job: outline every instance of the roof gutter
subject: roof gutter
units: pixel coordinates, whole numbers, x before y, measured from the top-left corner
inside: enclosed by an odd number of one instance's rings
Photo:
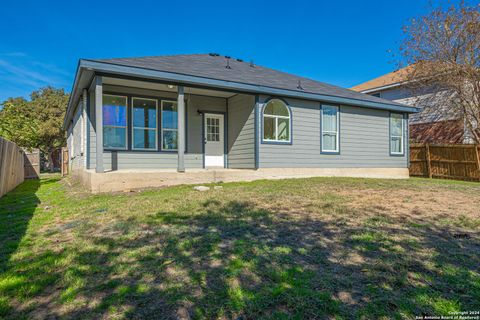
[[[200,86],[206,86],[239,91],[249,93],[284,96],[285,97],[296,98],[340,104],[342,104],[401,112],[415,113],[420,110],[415,107],[386,103],[377,102],[327,95],[304,92],[243,83],[208,78],[175,73],[121,65],[81,59],[78,66],[74,84],[70,98],[64,123],[64,127],[71,114],[74,103],[75,104],[77,95],[76,90],[78,90],[77,86],[82,70],[87,69],[93,71],[120,75],[135,76],[169,82],[173,82]]]

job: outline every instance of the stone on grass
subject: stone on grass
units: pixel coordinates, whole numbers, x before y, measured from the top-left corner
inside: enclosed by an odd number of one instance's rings
[[[206,186],[196,186],[195,185],[194,190],[204,192],[202,191],[206,191],[210,190],[210,188]]]
[[[219,190],[223,189],[223,186],[214,186],[214,190]]]

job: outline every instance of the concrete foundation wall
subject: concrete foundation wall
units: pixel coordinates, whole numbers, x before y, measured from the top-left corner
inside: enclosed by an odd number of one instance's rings
[[[102,173],[96,173],[92,170],[76,170],[72,172],[72,175],[89,190],[94,193],[108,192],[127,191],[138,189],[161,187],[188,184],[196,184],[226,182],[252,181],[263,179],[285,179],[292,178],[325,177],[350,177],[373,178],[382,178],[405,179],[409,177],[409,173],[407,168],[315,168],[311,169],[299,168],[285,168],[279,169],[265,168],[256,170],[243,169],[222,169],[214,170],[196,169],[188,170],[184,173],[179,173],[174,170],[153,171],[145,170],[146,171],[138,170],[132,171],[124,170]]]

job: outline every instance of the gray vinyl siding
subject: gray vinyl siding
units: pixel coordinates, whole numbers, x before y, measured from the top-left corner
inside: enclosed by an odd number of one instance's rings
[[[255,122],[254,124],[255,118],[254,114],[255,106],[255,97],[251,95],[239,94],[228,99],[228,168],[247,169],[255,169]]]
[[[84,159],[83,155],[81,151],[82,135],[81,137],[82,129],[81,130],[82,122],[82,117],[81,119],[82,111],[82,100],[80,100],[74,112],[74,113],[71,125],[67,133],[68,134],[67,143],[69,154],[70,162],[70,166],[73,168],[83,167],[84,163]]]
[[[263,143],[261,139],[262,131],[262,118],[258,117],[257,129],[258,149],[257,159],[259,168],[360,168],[365,167],[382,168],[406,168],[408,164],[408,145],[405,141],[405,156],[390,156],[389,139],[389,111],[349,106],[340,106],[340,155],[320,154],[320,102],[292,99],[286,99],[291,109],[292,117],[292,144],[284,145]],[[247,94],[238,94],[228,99],[224,98],[195,95],[190,95],[186,91],[186,123],[187,129],[186,140],[185,168],[190,169],[203,167],[202,112],[215,112],[226,113],[228,168],[255,168],[255,107],[259,115],[264,102],[268,97],[260,96],[259,104],[255,104],[255,97]],[[117,170],[149,169],[175,169],[177,165],[177,153],[156,151],[120,151],[116,152],[104,151],[102,155],[105,169],[111,171],[113,160],[116,156]],[[96,152],[96,133],[94,93],[90,92],[87,131],[88,138],[87,167],[91,169],[95,168]],[[104,85],[104,92],[134,96],[176,100],[177,93],[109,85]],[[69,139],[74,141],[76,131],[73,127]]]
[[[119,151],[117,154],[117,170],[142,169],[177,169],[177,152],[153,152],[131,151]],[[202,154],[185,154],[185,167],[191,169],[198,169],[202,168],[203,162],[203,158]],[[104,166],[105,170],[112,170],[112,155],[115,152],[105,151],[103,154]]]
[[[89,97],[88,106],[89,104],[88,117],[88,128],[87,130],[89,135],[87,139],[88,140],[88,144],[87,151],[88,149],[87,160],[87,169],[94,169],[96,161],[96,135],[95,106],[95,97],[94,90],[88,93]]]
[[[202,155],[202,166],[203,164],[203,152],[202,129],[203,131],[202,114],[198,111],[206,112],[221,113],[225,113],[227,103],[226,98],[222,98],[203,96],[192,95],[191,97],[186,93],[187,102],[186,104],[187,122],[186,120],[187,132],[186,138],[187,140],[186,155],[191,153]]]
[[[187,132],[186,137],[187,141],[185,159],[185,167],[191,169],[203,167],[202,129],[202,115],[198,111],[226,112],[226,99],[222,98],[194,95],[190,95],[187,91],[186,96],[186,118]],[[177,169],[177,152],[153,151],[116,151],[117,167],[118,170],[131,169]],[[177,94],[173,92],[168,92],[108,85],[104,85],[102,90],[106,93],[122,94],[132,96],[160,98],[167,100],[177,100]],[[93,123],[90,130],[90,168],[95,168],[95,160],[96,156],[95,151],[95,131],[94,110],[93,105],[90,111],[90,116]],[[105,170],[112,170],[112,160],[115,156],[115,152],[108,151],[104,151],[103,156]],[[161,113],[161,106],[159,102],[158,108],[158,112]],[[92,96],[91,101],[95,101]],[[132,101],[128,101],[129,106]]]
[[[405,145],[405,156],[390,156],[389,139],[389,111],[346,106],[340,106],[340,155],[320,154],[320,102],[286,99],[290,107],[292,115],[292,144],[284,145],[262,143],[261,138],[262,124],[258,125],[260,143],[259,144],[259,168],[292,168],[360,168],[364,167],[383,168],[406,168],[408,164],[407,157],[409,145]],[[258,108],[261,109],[267,97],[261,96]]]
[[[454,110],[450,105],[439,102],[445,99],[441,94],[450,95],[445,91],[439,93],[438,88],[432,87],[417,89],[414,90],[405,86],[398,86],[400,87],[391,88],[380,91],[379,92],[382,98],[390,100],[407,105],[415,106],[421,108],[421,111],[410,116],[410,124],[425,123],[456,119],[458,118]]]
[[[83,162],[83,157],[81,153],[81,127],[82,123],[81,119],[82,107],[82,101],[80,100],[73,117],[73,152],[70,156],[72,160],[72,167],[80,167]]]
[[[72,141],[73,143],[73,127],[72,123],[69,123],[67,129],[67,147],[69,154],[72,152],[73,146]],[[69,166],[71,167],[71,162],[69,162]]]

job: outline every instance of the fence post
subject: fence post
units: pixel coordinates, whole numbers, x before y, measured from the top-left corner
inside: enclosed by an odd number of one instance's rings
[[[64,176],[68,174],[69,164],[68,150],[66,147],[62,147],[61,150],[61,175]]]
[[[474,145],[476,157],[477,167],[477,168],[480,172],[480,160],[479,149],[480,145],[479,144],[475,144],[477,145]]]
[[[432,178],[431,162],[430,155],[430,147],[428,143],[425,145],[426,151],[426,155],[427,169],[427,173],[429,178]]]

